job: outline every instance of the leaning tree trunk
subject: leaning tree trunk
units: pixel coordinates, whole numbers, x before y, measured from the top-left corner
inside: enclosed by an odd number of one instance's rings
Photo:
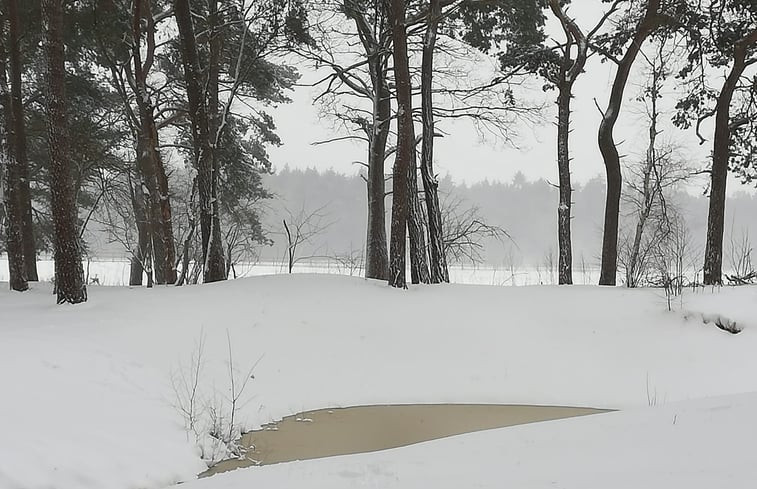
[[[571,110],[570,105],[572,94],[572,83],[562,82],[558,87],[558,119],[557,126],[558,130],[557,145],[559,184],[558,224],[558,247],[559,251],[558,264],[558,284],[563,285],[569,285],[573,283],[572,276],[572,257],[571,224],[572,190],[570,168],[569,138],[570,132],[570,116]]]
[[[433,60],[437,36],[438,24],[441,13],[441,0],[430,0],[429,18],[423,47],[421,85],[423,130],[422,139],[421,173],[426,207],[429,241],[430,283],[450,282],[446,258],[444,250],[442,219],[438,195],[438,182],[433,172],[434,134],[435,129],[433,111],[432,83],[433,73]]]
[[[617,276],[617,249],[620,201],[622,185],[622,178],[620,164],[620,159],[613,136],[613,130],[619,116],[622,103],[624,90],[633,64],[645,40],[653,31],[660,21],[658,13],[660,0],[650,0],[647,5],[645,15],[638,27],[624,56],[620,61],[612,87],[608,105],[600,125],[598,135],[598,143],[605,165],[607,177],[607,186],[600,277],[599,285],[615,285]]]
[[[731,137],[730,120],[730,106],[734,91],[746,67],[746,58],[748,47],[757,43],[757,30],[746,37],[737,42],[734,51],[734,63],[717,100],[715,122],[715,133],[713,147],[713,160],[711,174],[711,184],[703,279],[705,285],[722,285],[722,261],[726,188]]]
[[[410,171],[408,175],[408,189],[409,205],[408,228],[410,252],[411,281],[413,284],[424,283],[429,283],[430,281],[425,240],[425,230],[423,221],[422,208],[419,197],[417,177],[417,169],[415,148],[413,148]],[[415,140],[413,131],[413,141]]]
[[[200,227],[202,246],[203,281],[207,283],[226,279],[223,252],[219,232],[217,238],[213,239],[213,229],[217,226],[220,230],[220,225],[213,214],[215,189],[213,154],[210,143],[209,122],[207,110],[200,81],[202,72],[200,67],[199,58],[190,9],[189,0],[174,0],[174,11],[180,37],[189,112],[191,123],[197,171],[200,217]]]
[[[47,74],[48,91],[47,96],[47,109],[50,170],[50,186],[54,242],[55,275],[57,299],[58,303],[79,303],[87,301],[87,293],[82,264],[77,225],[77,214],[66,115],[65,80],[65,62],[62,0],[42,0],[43,21],[46,28]]]
[[[407,48],[407,37],[405,20],[406,4],[405,0],[391,0],[389,7],[389,16],[393,41],[393,52],[398,118],[398,138],[397,149],[393,172],[393,194],[389,261],[390,269],[389,284],[394,287],[402,288],[406,287],[406,259],[406,233],[409,211],[408,180],[413,164],[414,141],[412,107],[412,91]]]
[[[391,113],[391,95],[388,88],[383,54],[376,52],[370,55],[369,64],[374,93],[372,133],[369,146],[367,190],[368,196],[368,224],[366,246],[366,264],[365,277],[369,278],[385,280],[389,279],[389,266],[387,250],[385,197],[386,199],[385,170],[386,146],[390,129]]]
[[[26,127],[24,113],[22,90],[22,71],[20,51],[20,22],[18,8],[18,0],[8,0],[7,4],[9,20],[10,81],[11,91],[10,105],[13,113],[13,123],[10,136],[13,140],[14,157],[19,179],[19,202],[22,222],[23,250],[27,280],[38,281],[38,274],[36,260],[36,246],[33,225],[26,136]]]
[[[9,272],[9,283],[11,290],[20,291],[28,290],[28,286],[23,245],[23,235],[22,214],[20,202],[20,178],[18,165],[14,152],[11,148],[13,144],[9,128],[13,127],[13,117],[10,107],[10,99],[5,72],[5,52],[0,45],[0,90],[0,101],[5,117],[3,123],[0,123],[0,169],[5,171],[5,175],[0,171],[0,194],[2,194],[5,212],[6,249],[8,258]],[[0,31],[0,43],[2,43],[2,31]]]

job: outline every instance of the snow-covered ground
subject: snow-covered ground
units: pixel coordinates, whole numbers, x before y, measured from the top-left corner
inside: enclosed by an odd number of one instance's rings
[[[456,264],[449,267],[451,283],[487,285],[532,285],[557,283],[556,263],[551,267],[543,265],[510,267],[506,266]],[[124,286],[129,284],[130,262],[123,258],[100,258],[96,257],[89,261],[85,261],[83,265],[89,280],[101,285],[112,286]],[[293,273],[302,274],[331,274],[355,276],[363,276],[363,269],[357,264],[350,265],[333,260],[329,261],[320,260],[309,262],[299,262],[293,269]],[[287,265],[282,262],[236,263],[235,270],[239,278],[243,278],[264,275],[287,274]],[[599,275],[599,268],[586,268],[575,272],[575,283],[585,285],[597,283]],[[51,281],[54,275],[54,260],[43,257],[37,261],[40,280]],[[7,258],[0,256],[0,282],[8,280],[8,269]]]
[[[237,417],[245,430],[302,410],[364,404],[441,402],[550,404],[618,408],[621,412],[467,435],[384,452],[243,470],[187,484],[187,488],[288,487],[645,487],[754,487],[757,457],[757,377],[757,287],[728,288],[685,293],[670,312],[661,291],[590,287],[502,287],[459,285],[414,287],[406,291],[389,289],[384,283],[333,275],[261,276],[198,287],[142,289],[91,286],[88,304],[56,307],[48,284],[37,284],[30,293],[11,293],[3,283],[0,292],[0,488],[158,488],[193,479],[204,467],[193,435],[187,434],[175,391],[190,375],[198,344],[203,343],[198,399],[221,406],[228,391],[229,338],[237,378],[255,365]],[[713,326],[717,322],[735,322],[744,331],[734,336]]]

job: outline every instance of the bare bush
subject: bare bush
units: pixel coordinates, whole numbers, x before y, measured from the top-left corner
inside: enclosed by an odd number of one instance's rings
[[[250,380],[254,379],[253,372],[260,359],[245,371],[237,368],[234,358],[231,338],[227,331],[227,388],[225,393],[213,388],[209,393],[204,388],[202,380],[206,362],[205,353],[206,338],[202,333],[187,363],[181,364],[171,373],[171,383],[174,393],[174,407],[181,414],[188,435],[193,436],[195,444],[199,447],[203,460],[210,466],[224,459],[232,457],[238,458],[245,456],[245,449],[238,442],[244,427],[239,420],[239,411],[244,405],[244,394]]]
[[[492,225],[485,222],[478,207],[467,203],[464,199],[445,195],[441,202],[444,251],[448,263],[458,263],[467,262],[476,264],[486,261],[483,255],[486,241],[503,242],[504,238],[511,239],[509,234],[500,226]]]

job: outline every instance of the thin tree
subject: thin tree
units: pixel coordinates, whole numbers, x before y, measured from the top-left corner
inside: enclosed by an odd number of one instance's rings
[[[87,301],[87,292],[82,265],[77,220],[74,184],[72,180],[72,172],[66,115],[65,77],[64,18],[62,0],[42,0],[43,22],[46,34],[47,76],[48,93],[46,97],[47,107],[50,166],[50,186],[54,233],[55,285],[58,303],[80,303]]]

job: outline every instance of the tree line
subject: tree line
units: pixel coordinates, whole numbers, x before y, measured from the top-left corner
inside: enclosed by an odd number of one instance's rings
[[[434,139],[444,134],[444,121],[466,118],[507,141],[517,120],[536,121],[541,110],[521,97],[522,80],[542,79],[545,91],[556,92],[558,185],[557,228],[560,284],[572,284],[572,203],[570,133],[572,92],[593,55],[616,66],[606,106],[596,105],[603,115],[596,139],[606,167],[607,186],[603,230],[600,285],[615,285],[618,270],[620,205],[623,179],[614,128],[623,108],[629,76],[641,57],[651,68],[643,98],[649,109],[649,156],[636,174],[640,231],[631,241],[631,270],[644,248],[647,223],[667,237],[673,232],[663,190],[684,178],[658,143],[656,100],[663,97],[660,83],[673,83],[685,93],[675,104],[674,124],[695,133],[711,147],[708,224],[703,269],[704,284],[722,284],[723,239],[726,177],[732,171],[748,183],[754,179],[756,85],[752,67],[757,61],[757,3],[732,0],[602,0],[603,13],[592,26],[570,16],[570,2],[555,0],[104,0],[22,2],[3,0],[0,39],[0,107],[2,114],[3,221],[12,289],[22,291],[37,277],[36,254],[51,249],[55,258],[55,285],[58,302],[78,303],[87,300],[81,261],[84,232],[89,222],[99,221],[128,252],[132,262],[131,284],[178,284],[225,280],[237,247],[267,241],[255,205],[269,196],[260,176],[272,169],[266,147],[281,144],[268,108],[289,101],[286,94],[299,80],[296,64],[304,62],[325,75],[314,84],[322,90],[315,101],[343,130],[335,139],[355,139],[366,143],[365,179],[368,209],[364,275],[405,288],[408,255],[412,283],[449,282],[443,215],[434,167]],[[480,80],[466,71],[466,61],[495,59],[498,73]],[[702,134],[709,118],[715,121],[712,141]],[[563,36],[548,35],[548,20],[559,25]],[[386,223],[388,194],[392,196],[388,237]]]

